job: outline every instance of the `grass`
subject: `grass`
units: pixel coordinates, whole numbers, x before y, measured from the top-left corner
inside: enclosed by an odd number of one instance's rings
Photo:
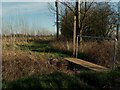
[[[54,48],[51,44],[51,42],[54,42],[49,40],[47,41],[48,40],[44,41],[32,41],[29,43],[21,45],[19,45],[21,49],[21,50],[30,51],[28,50],[35,52],[41,52],[46,53],[50,53],[54,54],[58,56],[59,55],[64,57],[65,56],[71,56],[72,54],[73,53],[65,50],[61,50],[57,48]]]
[[[50,74],[49,74],[34,76],[27,77],[20,79],[12,81],[4,81],[3,84],[3,88],[9,88],[13,89],[18,88],[27,88],[25,89],[32,88],[37,88],[41,89],[50,88],[55,88],[53,89],[57,88],[58,90],[62,88],[67,88],[72,89],[79,88],[83,89],[94,88],[119,88],[120,86],[120,72],[116,71],[106,72],[96,72],[92,71],[88,70],[90,71],[83,71],[79,74],[73,74],[71,75],[60,72],[54,72]]]
[[[94,63],[110,68],[112,68],[113,62],[113,41],[104,41],[100,42],[94,41],[95,42],[91,41],[86,41],[88,42],[81,42],[83,43],[79,45],[79,47],[78,58]],[[69,41],[63,42],[64,41],[60,41],[57,43],[58,42],[53,42],[52,44],[54,48],[66,51],[68,51],[72,52],[73,48],[73,45],[70,43],[72,43],[71,41],[67,42]],[[117,63],[115,64],[119,65],[120,63],[120,54],[119,56],[120,51],[120,47],[119,47],[120,45],[118,45],[117,55],[116,59]]]
[[[78,75],[80,79],[87,83],[87,84],[92,86],[101,88],[102,86],[102,88],[113,87],[120,87],[120,72],[116,71],[106,72],[99,72],[87,71],[83,71],[85,72],[80,72],[82,73]]]
[[[54,71],[59,69],[65,72],[66,70],[67,72],[66,67],[64,69],[64,66],[58,66],[59,62],[62,63],[64,57],[69,57],[69,54],[64,51],[60,51],[53,48],[51,48],[53,47],[49,44],[53,41],[49,40],[39,40],[41,41],[36,40],[32,40],[30,41],[25,43],[21,43],[17,44],[15,43],[17,47],[13,49],[14,48],[8,47],[3,48],[3,79],[6,80],[12,80],[27,76],[29,76],[33,74],[42,73],[40,74],[50,73]],[[9,42],[8,45],[10,45]]]
[[[47,88],[55,88],[59,89],[64,88],[71,88],[69,89],[78,88],[87,88],[91,86],[89,86],[85,83],[79,80],[79,79],[72,75],[68,75],[64,73],[58,72],[54,72],[54,73],[46,75],[37,76],[33,76],[25,78],[20,79],[18,80],[6,82],[4,82],[3,87],[4,88],[13,88],[11,89],[20,88],[27,88],[25,89],[30,88],[37,88],[41,89],[44,88],[42,89]]]
[[[69,71],[64,68],[64,70],[60,72],[60,70],[57,70],[57,66],[49,65],[47,60],[50,60],[51,56],[53,59],[61,60],[62,61],[64,57],[71,57],[72,55],[72,42],[55,41],[51,40],[29,40],[29,42],[25,43],[16,44],[17,47],[15,49],[21,49],[21,51],[16,52],[16,50],[15,51],[16,55],[12,55],[12,49],[11,45],[7,44],[8,45],[4,48],[7,49],[2,53],[6,55],[2,59],[6,59],[3,64],[5,65],[4,70],[5,68],[5,73],[3,74],[7,76],[3,80],[3,88],[9,88],[13,89],[18,88],[27,88],[25,89],[32,88],[37,88],[41,89],[48,88],[55,88],[59,89],[64,88],[71,88],[69,89],[78,88],[86,89],[89,88],[108,88],[112,87],[112,88],[116,87],[120,87],[120,71],[119,67],[115,70],[117,71],[105,72],[95,72],[85,69],[83,69],[86,71],[81,71],[83,70],[76,66],[80,72],[80,74],[75,74],[75,72],[67,74]],[[107,58],[109,59],[111,43],[104,42],[100,44],[95,42],[88,42],[83,44],[83,51],[79,51],[79,58],[81,58],[87,60],[91,60],[91,62],[97,63],[102,65],[109,64],[109,60],[107,60]],[[11,78],[13,78],[16,77],[15,79],[11,80]],[[18,79],[16,75],[16,73],[19,77]],[[118,52],[119,53],[120,49],[119,47]],[[45,72],[51,72],[49,73],[43,73]],[[119,54],[117,58],[119,59]],[[65,71],[67,73],[62,73]],[[64,67],[63,65],[62,68]],[[53,71],[58,71],[56,72]]]
[[[45,53],[45,55],[49,55],[52,54],[52,56],[69,57],[67,56],[72,57],[72,53],[73,47],[72,41],[56,41],[53,39],[44,39],[46,40],[37,38],[35,39],[28,40],[28,42],[26,43],[16,44],[17,48],[19,47],[21,50],[25,51],[29,51],[41,53]],[[105,66],[109,68],[112,68],[113,48],[113,42],[111,41],[104,41],[99,43],[95,41],[96,42],[91,42],[87,41],[89,42],[83,42],[82,45],[80,45],[79,49],[78,58],[92,62],[100,65]],[[118,47],[117,56],[117,65],[120,61],[119,61],[120,59],[120,55],[118,55],[120,52],[120,47]],[[11,45],[7,45],[7,47],[12,48]],[[16,39],[17,41],[17,38]]]

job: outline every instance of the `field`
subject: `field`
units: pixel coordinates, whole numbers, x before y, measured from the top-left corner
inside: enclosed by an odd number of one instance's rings
[[[105,88],[115,88],[120,86],[120,67],[119,69],[120,62],[120,58],[118,54],[117,55],[116,69],[115,71],[105,72],[95,72],[82,67],[77,65],[73,65],[71,68],[71,64],[64,60],[65,57],[72,57],[72,42],[70,41],[62,41],[64,40],[57,41],[54,36],[23,36],[25,37],[18,36],[14,37],[8,36],[2,38],[2,74],[3,88],[60,88],[84,88],[82,89],[91,88],[99,88],[97,87]],[[93,42],[89,42],[83,43],[82,50],[81,52],[79,49],[79,58],[110,68],[112,68],[112,59],[111,55],[112,50],[110,49],[112,46],[111,42],[107,41],[101,43]],[[117,53],[120,53],[120,49],[119,48]],[[94,52],[96,51],[97,53]]]

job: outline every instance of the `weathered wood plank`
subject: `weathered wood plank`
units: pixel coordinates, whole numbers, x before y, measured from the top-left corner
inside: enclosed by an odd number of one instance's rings
[[[74,63],[82,66],[95,71],[110,71],[110,69],[96,64],[86,61],[80,59],[74,58],[63,58],[66,60],[70,62],[73,62]]]

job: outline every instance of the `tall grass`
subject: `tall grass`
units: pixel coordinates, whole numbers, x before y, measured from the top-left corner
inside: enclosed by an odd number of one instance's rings
[[[70,41],[55,41],[50,44],[54,47],[52,48],[56,48],[60,50],[67,51],[72,51],[73,49],[72,50],[73,46],[73,43]]]
[[[84,54],[86,56],[82,58],[84,59],[85,58],[87,60],[91,62],[99,64],[104,66],[111,67],[112,66],[113,54],[113,49],[114,51],[113,46],[113,42],[109,41],[101,41],[103,42],[98,43],[100,42],[84,42],[80,48],[79,52]],[[82,49],[82,53],[81,51]]]
[[[114,45],[114,42],[112,41],[105,41],[107,40],[99,42],[96,41],[92,42],[94,41],[82,42],[83,43],[79,45],[78,59],[79,58],[85,60],[101,65],[112,68],[113,62]],[[58,41],[52,43],[53,47],[64,51],[68,51],[72,53],[73,48],[73,44],[72,41],[59,41],[57,42]],[[116,64],[120,64],[120,54],[119,56],[120,50],[120,45],[118,45],[117,54],[116,61],[117,59]]]

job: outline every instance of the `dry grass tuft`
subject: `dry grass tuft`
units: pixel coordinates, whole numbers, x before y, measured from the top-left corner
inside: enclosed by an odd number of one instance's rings
[[[113,43],[108,41],[104,41],[100,43],[96,42],[90,42],[84,43],[81,47],[83,48],[80,48],[79,52],[83,51],[81,52],[85,54],[86,57],[87,55],[87,60],[94,63],[98,63],[97,64],[109,67],[111,67],[112,63],[113,49]]]
[[[56,42],[52,42],[51,44],[53,47],[53,48],[65,51],[72,51],[73,43],[70,41],[54,41]]]

